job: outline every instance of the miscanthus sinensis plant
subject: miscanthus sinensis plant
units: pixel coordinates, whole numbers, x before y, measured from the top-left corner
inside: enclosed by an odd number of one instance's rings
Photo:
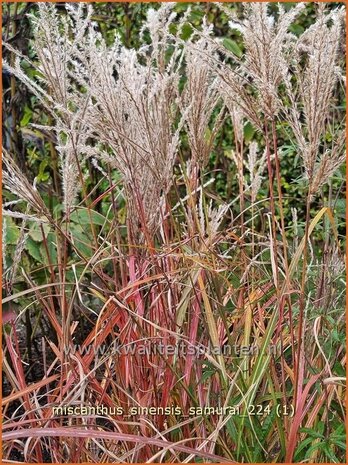
[[[68,3],[64,14],[54,4],[40,3],[30,19],[33,34],[31,60],[6,41],[3,68],[25,84],[51,124],[37,120],[32,129],[52,134],[59,160],[62,193],[60,210],[51,209],[38,182],[26,178],[7,149],[3,150],[3,186],[13,196],[4,203],[3,248],[13,218],[20,227],[11,261],[4,250],[4,283],[10,328],[5,336],[5,373],[15,392],[4,399],[6,405],[19,398],[25,413],[12,410],[5,417],[4,450],[8,459],[15,448],[24,452],[26,460],[43,462],[43,449],[50,450],[50,461],[189,462],[198,457],[215,462],[337,461],[344,456],[341,445],[343,409],[342,379],[344,352],[341,336],[329,337],[343,322],[343,255],[333,211],[333,176],[344,162],[345,122],[338,105],[344,99],[344,6],[298,4],[289,8],[261,3],[217,4],[217,13],[227,18],[230,34],[239,34],[241,49],[228,48],[205,17],[199,27],[191,25],[190,7],[178,15],[172,2],[150,9],[139,35],[141,44],[136,50],[125,46],[117,32],[111,45],[100,31],[91,5]],[[129,408],[178,406],[184,414],[191,407],[239,406],[241,415],[217,413],[203,419],[199,412],[189,417],[137,414],[129,421],[117,414],[108,414],[99,425],[95,417],[78,419],[72,436],[80,443],[68,442],[65,419],[52,417],[52,405],[74,404]],[[36,328],[41,325],[53,360],[42,362],[44,374],[38,384],[28,388],[17,335],[19,320],[26,314],[28,359],[31,363],[33,308],[38,312]],[[232,131],[232,146],[222,153],[236,179],[224,202],[218,194],[215,170],[210,172],[223,136]],[[161,341],[167,347],[180,343],[200,351],[195,354],[113,354],[111,342],[117,340],[125,346]],[[302,168],[301,187],[301,203],[290,212],[282,164],[288,156],[298,157]],[[32,250],[32,237],[42,242],[44,282],[40,268],[27,266],[26,250],[39,260],[39,254]],[[248,357],[220,355],[227,343],[231,347],[256,345],[262,349]],[[265,398],[273,408],[253,417],[249,405],[265,407]],[[24,295],[29,296],[18,316],[10,306]],[[87,352],[68,351],[74,341],[93,348]],[[303,18],[308,25],[295,35],[293,25]],[[284,422],[276,417],[278,403],[286,407]],[[314,235],[323,219],[323,235]],[[35,445],[20,441],[36,436]],[[247,127],[254,129],[251,139],[245,136]],[[49,329],[45,335],[41,317]],[[286,415],[294,406],[294,418]],[[121,220],[126,207],[126,222]]]

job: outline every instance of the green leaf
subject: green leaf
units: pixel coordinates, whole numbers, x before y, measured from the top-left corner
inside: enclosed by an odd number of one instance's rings
[[[244,138],[247,143],[250,142],[254,135],[255,131],[255,130],[251,123],[249,122],[247,122],[244,126]]]
[[[71,214],[70,219],[74,222],[81,225],[91,224],[91,219],[93,224],[99,225],[103,226],[105,222],[105,218],[99,213],[95,211],[90,211],[90,216],[87,209],[78,209],[80,210],[76,210]]]
[[[335,430],[335,431],[331,437],[334,437],[344,439],[345,437],[345,424],[340,424]]]
[[[301,428],[299,432],[306,433],[312,437],[310,438],[318,438],[325,439],[325,436],[322,434],[321,433],[309,428]]]
[[[77,230],[76,228],[71,228],[71,232],[73,237],[74,243],[74,244],[77,249],[84,257],[89,258],[93,255],[93,249],[89,244],[91,243],[89,239],[87,234],[85,232]]]
[[[6,244],[9,245],[11,244],[16,245],[19,237],[19,229],[14,222],[11,217],[3,217],[3,220],[5,228],[5,235],[4,239]]]
[[[190,24],[186,23],[185,23],[182,28],[181,39],[185,41],[192,35],[193,30]]]
[[[293,24],[289,26],[289,30],[295,34],[295,35],[300,36],[304,31],[304,29],[302,25],[297,24]]]
[[[190,14],[190,20],[193,22],[200,22],[202,19],[204,15],[204,12],[200,10],[192,10]]]
[[[23,127],[27,126],[29,123],[31,121],[33,112],[32,111],[26,104],[24,108],[24,113],[22,118],[20,122],[20,126]]]
[[[36,242],[30,237],[28,237],[26,243],[25,248],[31,256],[32,257],[38,262],[42,264],[44,263],[41,247],[38,246],[37,242]]]
[[[42,235],[41,226],[37,223],[33,223],[30,227],[29,231],[29,235],[35,242],[39,242],[41,243],[43,239]],[[47,224],[43,224],[43,230],[46,237],[49,232],[50,228],[51,227]]]
[[[225,38],[224,40],[223,38],[223,43],[224,47],[235,55],[240,58],[243,54],[242,50],[240,48],[237,43],[233,40],[229,38]]]
[[[312,443],[313,439],[314,438],[310,437],[302,441],[301,442],[296,450],[294,458],[294,459],[296,463],[299,459],[300,460],[299,454],[305,449]]]
[[[316,451],[316,450],[320,450],[324,449],[325,445],[325,443],[323,442],[316,442],[308,449],[305,455],[305,459],[309,459],[312,453]]]
[[[346,200],[342,198],[336,201],[335,209],[334,210],[337,216],[338,216],[341,218],[345,218],[346,212]]]
[[[204,141],[208,143],[209,143],[209,142],[211,138],[211,131],[209,127],[208,126],[205,130],[204,135]]]
[[[51,264],[56,265],[57,263],[57,253],[56,240],[56,236],[53,232],[48,233],[46,240],[47,242],[47,247],[50,258]],[[48,265],[48,260],[46,252],[45,255],[45,261]]]
[[[48,161],[49,160],[45,159],[43,160],[42,160],[39,166],[39,171],[37,176],[38,182],[43,182],[48,180],[50,176],[49,172],[45,172],[45,170],[48,165]]]
[[[207,380],[209,378],[213,376],[216,372],[216,370],[208,370],[204,371],[201,378],[201,382],[203,382]]]
[[[336,456],[333,451],[330,447],[328,443],[325,443],[323,448],[325,455],[329,458],[332,463],[338,463],[341,461]]]
[[[340,440],[335,439],[331,437],[330,438],[330,439],[332,443],[333,444],[337,446],[343,450],[346,450],[346,444],[343,442],[345,438],[342,438],[344,439],[340,441]]]

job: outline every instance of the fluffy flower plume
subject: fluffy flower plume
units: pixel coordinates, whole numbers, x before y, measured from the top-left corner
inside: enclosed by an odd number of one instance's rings
[[[345,157],[343,152],[345,139],[342,131],[338,130],[333,133],[331,147],[327,147],[323,139],[326,132],[330,130],[332,109],[335,101],[335,88],[340,76],[339,50],[343,43],[341,43],[345,13],[343,8],[336,9],[327,14],[323,5],[318,8],[318,17],[316,22],[301,35],[296,44],[295,52],[292,58],[290,69],[297,77],[296,83],[289,77],[286,81],[288,97],[291,105],[284,108],[290,123],[302,157],[306,176],[309,181],[311,193],[314,194],[343,162]]]

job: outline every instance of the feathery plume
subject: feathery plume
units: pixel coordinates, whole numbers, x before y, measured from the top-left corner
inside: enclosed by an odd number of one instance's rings
[[[340,72],[339,54],[341,39],[343,34],[344,8],[336,9],[326,14],[325,5],[321,5],[318,9],[317,21],[298,38],[292,59],[292,73],[296,75],[296,82],[291,80],[290,74],[285,81],[290,106],[283,106],[283,110],[287,116],[297,142],[304,165],[305,175],[310,185],[310,194],[314,195],[317,191],[343,162],[344,135],[342,131],[338,130],[332,135],[333,142],[330,149],[325,147],[323,139],[330,122],[331,111],[335,98],[335,88]]]

